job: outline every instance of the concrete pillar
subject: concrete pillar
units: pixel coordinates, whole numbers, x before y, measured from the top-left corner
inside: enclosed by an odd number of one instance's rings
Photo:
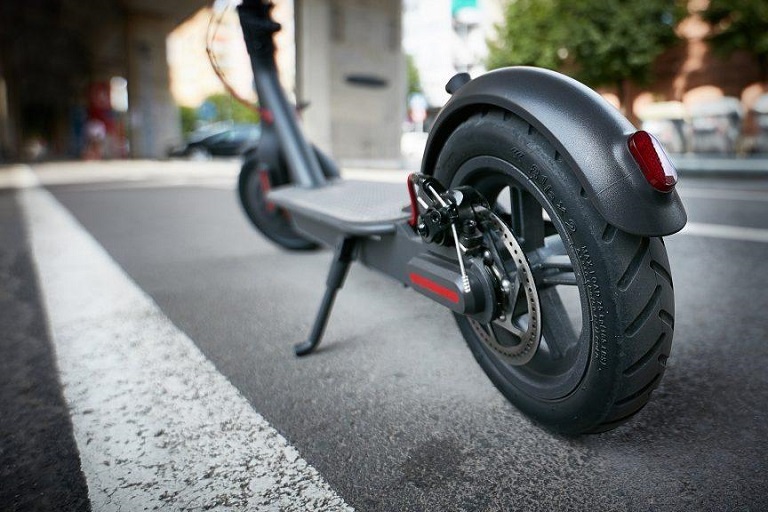
[[[302,0],[296,2],[297,36],[298,97],[313,103],[305,116],[307,132],[315,143],[349,165],[355,165],[361,161],[374,162],[384,165],[399,165],[401,125],[405,114],[405,62],[401,47],[401,0]]]
[[[326,153],[334,154],[331,133],[332,120],[331,109],[331,74],[329,69],[330,53],[330,2],[326,0],[295,0],[296,50],[296,93],[298,101],[310,101],[310,108],[303,113],[303,126],[310,140]]]
[[[131,154],[134,158],[163,158],[166,154],[167,148],[181,139],[181,131],[179,113],[170,91],[169,71],[167,62],[166,37],[174,25],[169,21],[159,18],[128,14],[127,19],[127,36],[129,115]]]

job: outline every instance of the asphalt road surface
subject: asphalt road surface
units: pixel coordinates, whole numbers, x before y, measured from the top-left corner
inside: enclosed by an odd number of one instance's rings
[[[362,511],[623,510],[634,511],[768,510],[768,265],[768,179],[684,178],[679,188],[689,213],[689,228],[666,240],[676,289],[676,334],[665,377],[647,407],[629,423],[606,434],[569,438],[553,435],[532,424],[500,395],[475,363],[447,310],[361,266],[354,266],[338,299],[320,351],[308,358],[296,359],[291,347],[309,332],[323,289],[331,252],[287,253],[270,244],[247,224],[234,195],[236,163],[212,164],[198,172],[176,164],[133,164],[85,166],[51,164],[34,168],[50,197],[34,187],[0,191],[1,328],[12,335],[2,339],[3,388],[0,392],[2,477],[0,508],[7,509],[140,509],[148,504],[183,509],[331,510],[349,506]],[[115,438],[128,445],[133,435],[119,425],[144,425],[135,436],[165,439],[164,415],[140,406],[156,385],[154,379],[173,379],[168,405],[179,429],[197,432],[166,451],[172,459],[141,466],[155,475],[149,484],[131,483],[115,472],[136,462],[113,454],[94,469],[90,453],[112,453]],[[197,426],[198,416],[184,416],[200,394],[210,402],[202,414],[228,414],[257,431],[243,430],[245,444],[264,434],[280,455],[265,468],[228,469],[231,428],[215,432]],[[119,364],[141,352],[135,369],[154,368],[136,378],[136,394],[127,391],[119,407],[110,395],[97,407],[81,405],[94,381],[103,388],[132,380],[130,375],[99,375],[90,383],[87,365]],[[181,476],[185,467],[196,468],[193,453],[203,453],[206,479],[229,478],[253,495],[271,488],[263,501],[228,501],[215,485],[196,487],[196,477]],[[112,324],[93,324],[93,333],[79,330],[89,302],[113,303],[112,294],[126,298],[118,335],[99,338]],[[118,489],[133,486],[145,499],[133,502],[105,490],[111,478]],[[87,247],[81,256],[56,257],[67,246]],[[206,376],[190,395],[185,388],[194,373]],[[98,340],[80,351],[68,352],[81,337]],[[182,482],[169,491],[158,469]],[[92,299],[81,303],[67,295],[77,289]],[[82,276],[57,284],[45,275]],[[147,347],[130,340],[154,332]],[[74,217],[61,224],[47,222],[68,213]],[[370,177],[397,180],[400,176],[378,172]],[[60,260],[81,260],[70,271]],[[99,484],[111,498],[98,502]],[[106,270],[90,279],[89,267]]]

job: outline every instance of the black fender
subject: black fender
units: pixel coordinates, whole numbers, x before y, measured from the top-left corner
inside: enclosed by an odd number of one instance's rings
[[[681,230],[687,221],[685,209],[677,192],[662,193],[655,190],[646,180],[628,148],[628,137],[637,130],[624,116],[597,93],[580,82],[554,71],[530,67],[511,67],[492,71],[468,82],[458,89],[440,112],[429,135],[422,163],[422,173],[432,175],[445,142],[457,126],[483,108],[493,107],[508,111],[522,118],[545,136],[577,176],[588,197],[606,221],[621,230],[641,236],[665,236]]]

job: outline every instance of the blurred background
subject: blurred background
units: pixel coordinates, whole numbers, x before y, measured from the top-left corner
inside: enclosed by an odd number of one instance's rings
[[[406,172],[417,168],[430,126],[448,97],[443,86],[457,71],[478,75],[504,65],[536,65],[559,70],[592,86],[634,123],[657,134],[684,176],[677,188],[690,218],[682,232],[665,240],[675,284],[675,342],[665,376],[647,408],[634,421],[610,433],[576,439],[556,437],[528,422],[498,393],[478,368],[445,309],[357,265],[350,272],[327,332],[326,350],[309,361],[292,357],[291,344],[310,329],[331,259],[330,252],[284,252],[256,233],[236,200],[241,153],[259,142],[259,115],[231,98],[208,62],[207,42],[232,88],[249,101],[257,101],[237,15],[228,2],[199,0],[1,0],[0,5],[0,493],[0,510],[101,510],[94,496],[107,495],[113,508],[140,508],[101,484],[111,477],[123,491],[167,508],[237,509],[216,486],[231,475],[236,495],[244,496],[269,478],[245,461],[239,471],[224,470],[206,448],[193,460],[178,449],[190,436],[208,445],[200,430],[138,397],[89,377],[81,360],[128,381],[110,348],[109,361],[63,355],[57,347],[108,340],[126,354],[140,340],[155,341],[177,368],[189,368],[190,351],[166,342],[179,327],[221,374],[358,510],[626,510],[649,511],[768,510],[768,389],[768,274],[765,270],[768,213],[768,0],[275,0],[281,80],[297,105],[311,141],[340,161],[344,178],[399,183],[405,201]],[[208,384],[159,372],[140,386],[156,386],[163,401],[196,411],[192,399],[212,400]],[[93,387],[96,397],[123,397],[141,406],[135,414],[113,414],[114,407],[68,405],[65,398],[80,388],[61,379],[66,373]],[[115,263],[161,310],[173,326],[158,322],[102,269]],[[47,278],[40,268],[66,269],[68,264],[96,277],[99,286]],[[241,454],[252,454],[229,423],[211,416],[210,430]],[[165,394],[166,383],[190,393],[182,401]],[[130,437],[139,442],[135,458],[123,442]],[[632,265],[644,261],[647,244],[641,243]],[[177,426],[143,427],[162,417]],[[99,425],[114,425],[121,435],[101,430]],[[181,477],[176,468],[194,471],[194,477]],[[72,307],[94,302],[96,310]]]
[[[672,153],[740,158],[768,153],[768,4],[763,0],[703,0],[626,2],[610,0],[277,0],[274,15],[284,28],[278,35],[278,59],[283,82],[296,101],[311,104],[302,117],[314,143],[347,165],[394,167],[419,160],[430,124],[448,97],[442,87],[455,72],[466,71],[474,76],[504,65],[533,65],[556,69],[593,86],[637,125],[655,133]],[[251,73],[235,9],[226,1],[174,0],[155,2],[147,0],[33,0],[0,3],[0,161],[64,159],[164,158],[171,155],[199,158],[237,155],[258,141],[258,114],[232,99],[212,70],[206,54],[207,39],[229,83],[242,96],[255,102]],[[211,15],[221,20],[212,30]]]

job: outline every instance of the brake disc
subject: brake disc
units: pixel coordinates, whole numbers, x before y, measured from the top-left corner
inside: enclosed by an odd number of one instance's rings
[[[500,240],[514,265],[514,271],[507,271],[501,262],[494,262],[494,271],[500,279],[504,299],[501,316],[489,324],[483,324],[473,319],[469,319],[470,324],[477,335],[486,345],[496,352],[512,365],[523,365],[531,360],[539,346],[541,339],[540,303],[532,272],[527,259],[519,243],[512,232],[502,220],[490,210],[486,210],[493,226],[500,234]],[[514,316],[517,304],[524,296],[527,312],[521,315]]]

